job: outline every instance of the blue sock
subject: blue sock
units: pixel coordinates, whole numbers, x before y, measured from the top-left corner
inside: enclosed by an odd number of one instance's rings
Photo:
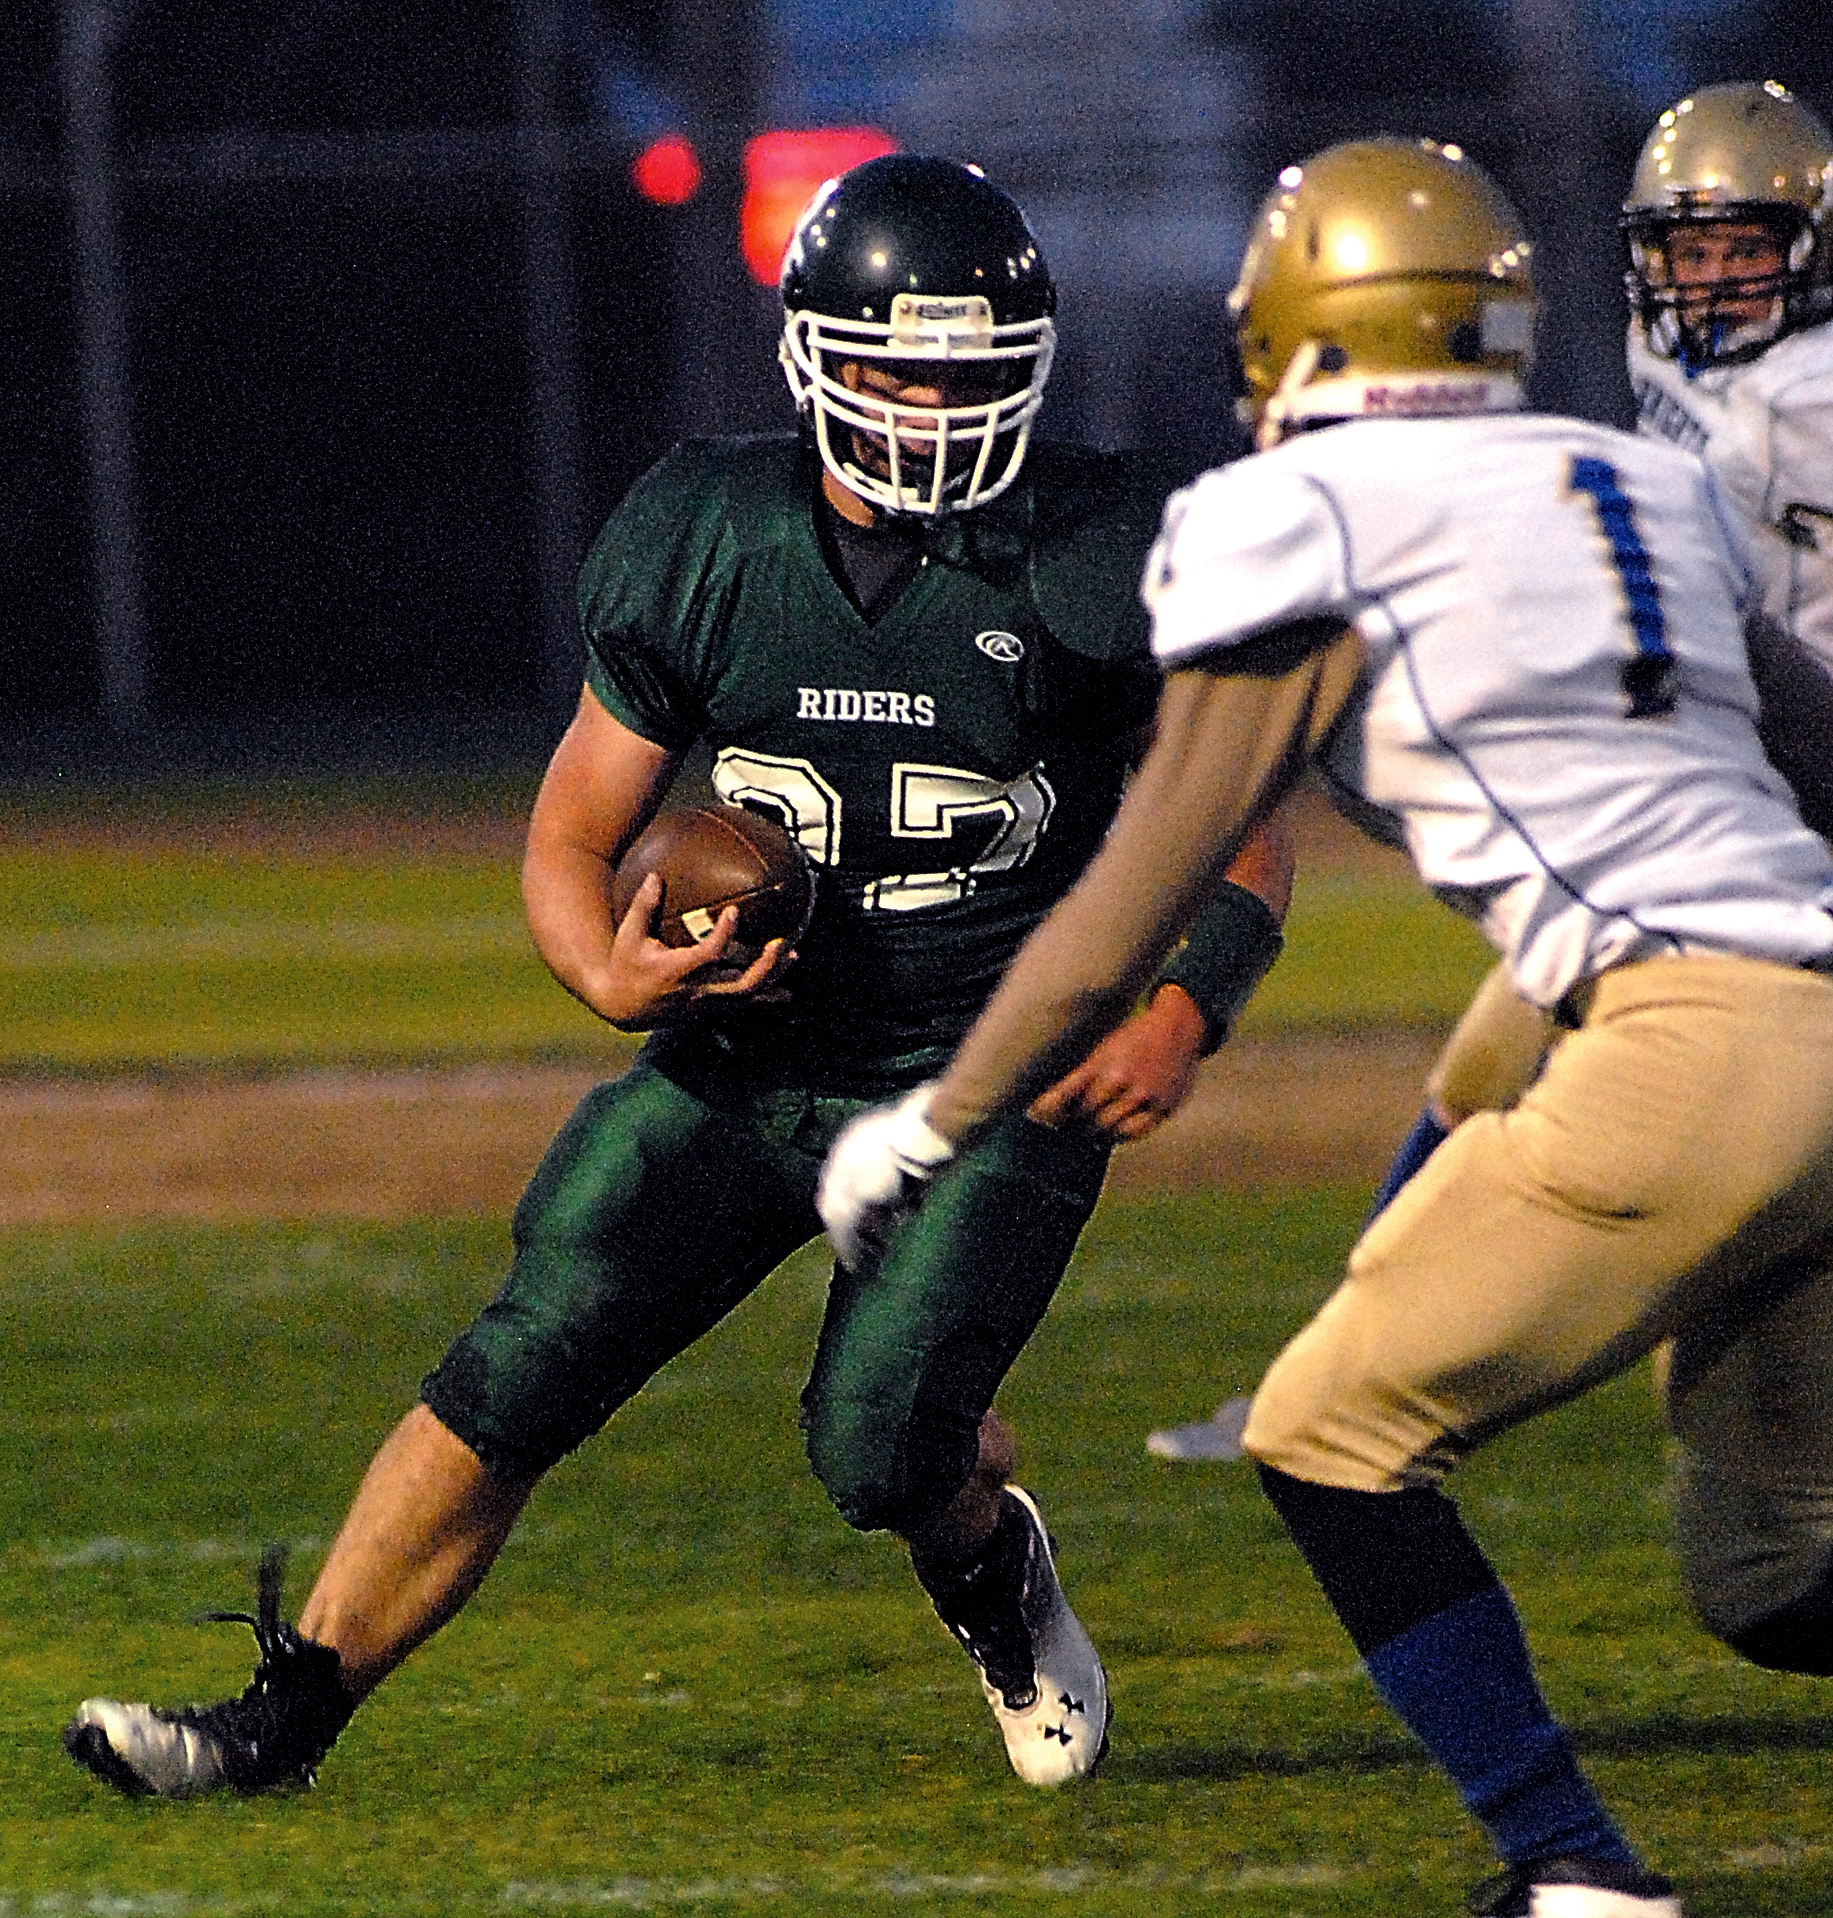
[[[1365,1221],[1365,1226],[1381,1213],[1449,1135],[1428,1107],[1422,1111],[1384,1176]]]
[[[1385,1699],[1453,1780],[1466,1807],[1485,1826],[1502,1860],[1512,1865],[1554,1857],[1609,1859],[1634,1867],[1641,1863],[1580,1770],[1564,1735],[1541,1696],[1513,1604],[1499,1585],[1458,1602],[1379,1646],[1364,1662]]]

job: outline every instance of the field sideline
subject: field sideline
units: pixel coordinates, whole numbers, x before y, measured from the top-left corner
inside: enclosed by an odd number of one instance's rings
[[[820,1306],[823,1261],[806,1252],[549,1480],[479,1600],[358,1715],[310,1796],[186,1806],[121,1802],[64,1761],[56,1731],[85,1692],[218,1698],[246,1681],[248,1633],[187,1623],[200,1608],[247,1606],[262,1543],[289,1541],[296,1606],[366,1460],[450,1332],[495,1286],[507,1245],[498,1202],[429,1207],[407,1191],[367,1218],[284,1202],[290,1174],[238,1212],[170,1205],[124,1220],[95,1205],[2,1229],[0,1377],[10,1415],[0,1439],[0,1916],[522,1912],[1241,1914],[1245,1918],[1453,1913],[1488,1860],[1445,1788],[1391,1723],[1244,1469],[1154,1462],[1142,1434],[1244,1388],[1331,1283],[1367,1200],[1368,1170],[1321,1154],[1295,1182],[1270,1164],[1238,1191],[1143,1176],[1105,1201],[1047,1322],[1001,1395],[1061,1547],[1065,1580],[1110,1663],[1118,1714],[1110,1765],[1085,1789],[1038,1796],[1010,1778],[976,1685],[888,1541],[850,1534],[805,1471],[793,1411]],[[0,837],[18,910],[0,941],[0,1140],[11,1165],[99,1106],[86,1154],[155,1160],[154,1189],[179,1194],[197,1143],[171,1137],[174,1102],[269,1098],[274,1139],[298,1130],[296,1065],[357,1083],[592,1070],[604,1041],[562,998],[513,940],[513,829],[501,804],[373,809],[312,799],[281,810],[83,821],[41,816]],[[1702,1918],[1766,1918],[1833,1910],[1832,1737],[1819,1687],[1742,1667],[1685,1618],[1665,1546],[1666,1456],[1641,1373],[1500,1444],[1465,1473],[1464,1507],[1515,1588],[1553,1695],[1605,1791]],[[1324,1078],[1336,1046],[1386,1049],[1402,1112],[1433,1033],[1482,965],[1469,940],[1323,838],[1294,912],[1292,952],[1250,1021],[1239,1054]],[[1277,1073],[1251,1082],[1224,1137],[1295,1125]],[[223,1168],[261,1143],[243,1108],[219,1108]],[[1317,1103],[1353,1108],[1343,1072]]]

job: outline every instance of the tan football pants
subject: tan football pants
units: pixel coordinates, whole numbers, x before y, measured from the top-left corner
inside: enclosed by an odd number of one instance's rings
[[[1506,1110],[1519,1100],[1539,1073],[1544,1056],[1561,1032],[1550,1015],[1518,997],[1506,965],[1499,963],[1488,973],[1440,1054],[1428,1078],[1425,1092],[1436,1115],[1450,1130],[1476,1112]]]
[[[1275,1361],[1258,1391],[1243,1440],[1250,1455],[1312,1482],[1378,1492],[1435,1480],[1488,1438],[1615,1375],[1672,1337],[1669,1419],[1685,1453],[1681,1557],[1705,1622],[1723,1634],[1785,1601],[1825,1571],[1833,1520],[1833,977],[1743,958],[1689,956],[1620,967],[1602,977],[1581,1027],[1554,1049],[1541,1076],[1509,1112],[1482,1112],[1461,1125],[1363,1235],[1339,1290]]]

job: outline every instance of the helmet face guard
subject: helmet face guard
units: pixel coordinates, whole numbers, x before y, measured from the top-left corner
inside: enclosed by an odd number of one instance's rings
[[[1754,358],[1786,334],[1828,317],[1830,310],[1823,222],[1833,183],[1833,136],[1812,112],[1776,82],[1742,82],[1704,87],[1663,113],[1643,146],[1620,221],[1627,253],[1625,284],[1631,308],[1651,351],[1692,371]],[[1733,229],[1769,238],[1777,264],[1766,270],[1735,265],[1692,279],[1675,273],[1676,253],[1686,236]]]
[[[1769,203],[1727,203],[1701,211],[1641,212],[1624,215],[1623,230],[1630,263],[1624,279],[1632,308],[1654,353],[1693,369],[1740,362],[1758,356],[1784,334],[1812,321],[1819,302],[1806,273],[1817,250],[1817,230],[1804,214]],[[1764,228],[1774,242],[1779,265],[1767,272],[1724,273],[1697,283],[1681,284],[1671,268],[1675,238],[1703,226]]]
[[[888,323],[840,318],[807,310],[787,312],[779,355],[792,395],[811,420],[823,465],[847,488],[888,513],[931,515],[971,509],[1001,494],[1019,475],[1054,356],[1055,330],[1048,317],[997,325],[986,297],[934,298],[902,292],[893,298]],[[932,371],[943,391],[960,381],[989,392],[989,398],[968,403],[912,404],[847,383],[843,368],[882,366],[904,383],[925,386]]]
[[[1019,477],[1054,356],[1055,287],[1036,240],[1018,206],[975,167],[935,156],[892,154],[866,162],[822,186],[799,219],[781,274],[784,321],[778,359],[829,477],[878,511],[933,516],[974,509],[1004,492]]]

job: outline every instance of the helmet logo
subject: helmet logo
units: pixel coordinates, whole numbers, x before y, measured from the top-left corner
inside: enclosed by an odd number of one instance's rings
[[[1364,393],[1362,411],[1365,416],[1424,417],[1479,413],[1495,410],[1488,382],[1479,379],[1451,380],[1424,380],[1408,384],[1371,382]]]
[[[890,324],[892,342],[946,353],[951,345],[990,346],[994,328],[991,304],[983,295],[971,295],[958,298],[929,298],[901,292],[892,300]]]
[[[1022,640],[1011,632],[1000,630],[991,630],[978,633],[974,643],[986,656],[1001,663],[1015,663],[1022,658],[1025,650]]]

